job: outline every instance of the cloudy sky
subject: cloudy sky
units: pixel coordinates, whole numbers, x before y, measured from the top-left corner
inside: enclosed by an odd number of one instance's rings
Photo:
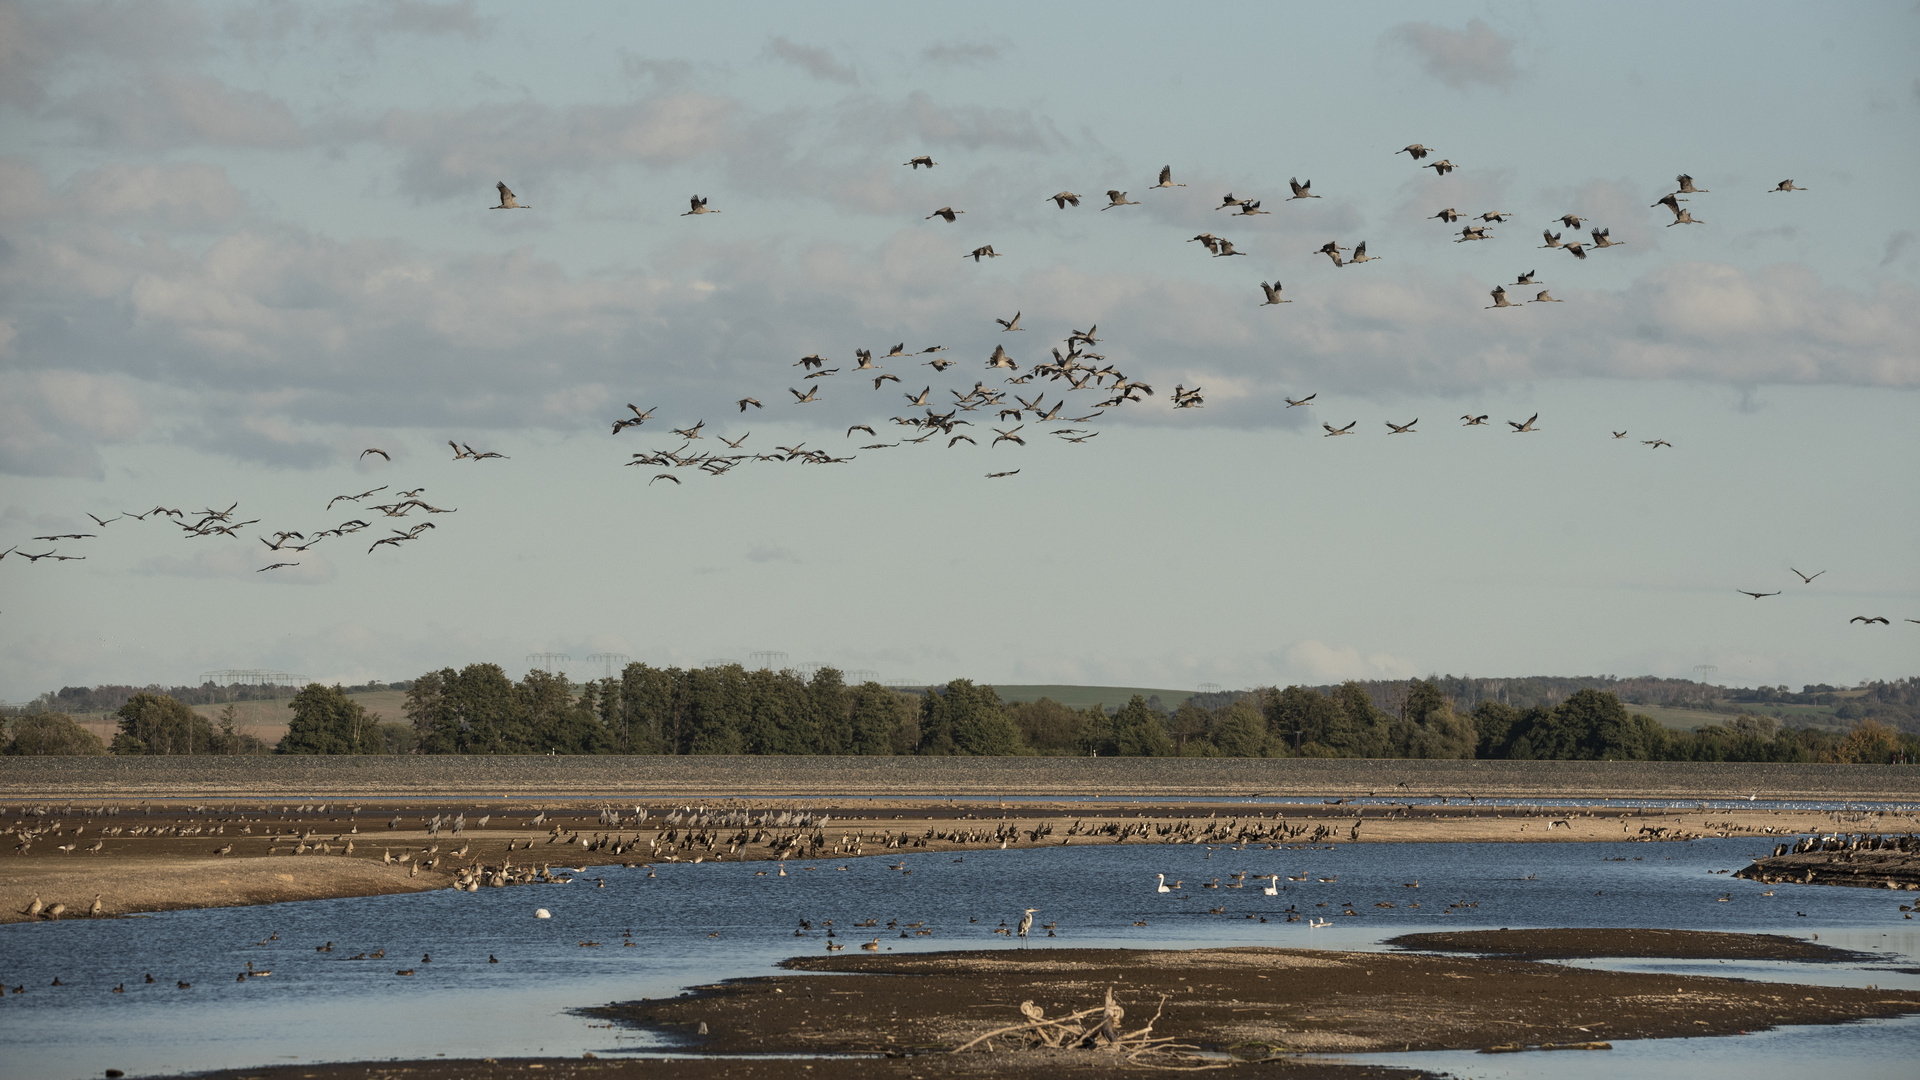
[[[1913,675],[1919,647],[1920,531],[1920,8],[1902,4],[1262,5],[1202,17],[1172,6],[112,3],[0,3],[0,545],[86,558],[0,561],[0,701],[71,683],[196,681],[208,669],[273,668],[351,682],[488,659],[519,673],[536,651],[685,664],[767,650],[901,679],[1227,686],[1425,674],[1655,674],[1791,685]],[[979,443],[900,445],[906,392],[988,386],[1059,401],[1061,382],[1008,387],[983,361],[1002,343],[1024,370],[1072,331],[1095,325],[1104,360],[1157,392],[1081,425],[1099,436],[1070,445],[1027,415],[1026,445],[989,445],[998,407],[962,414]],[[824,449],[856,460],[830,466],[752,460],[724,476],[622,464],[703,419],[702,450]],[[816,351],[841,368],[896,344],[947,347],[948,371],[890,359],[883,387],[850,372],[804,384],[794,360]],[[237,503],[240,537],[190,537],[158,516],[95,527],[85,516]],[[397,520],[328,500],[380,485],[459,512]],[[288,557],[256,538],[358,518],[376,526]],[[1488,311],[1489,290],[1531,269],[1560,302]],[[1580,259],[1540,246],[1547,226],[1570,240],[1599,225],[1621,244]],[[1656,205],[1683,171],[1697,178],[1687,227]],[[1511,214],[1474,244],[1433,214]],[[1444,178],[1395,150],[1417,141],[1458,167]],[[1340,268],[1314,251],[1330,239],[1378,258]],[[436,529],[368,554],[370,540],[427,519]],[[1228,237],[1248,257],[1211,259],[1189,236]],[[629,402],[658,411],[642,427],[608,435]],[[1173,409],[1174,385],[1205,387],[1204,408]],[[1260,216],[1216,210],[1227,192],[1263,202]],[[454,462],[448,438],[508,457]],[[491,212],[501,180],[531,209]],[[1092,389],[1065,395],[1068,416],[1092,412]],[[1262,306],[1261,282],[1283,282],[1287,305]],[[680,217],[695,192],[721,213]],[[1148,190],[1165,164],[1186,187]],[[1100,210],[1111,187],[1139,204]],[[1295,176],[1320,198],[1287,200]]]

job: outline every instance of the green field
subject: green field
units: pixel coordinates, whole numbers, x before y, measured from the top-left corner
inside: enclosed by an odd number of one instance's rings
[[[285,733],[290,715],[289,705],[293,697],[289,696],[277,699],[234,702],[236,730],[252,734],[270,745],[276,743]],[[349,694],[350,698],[384,721],[404,721],[405,692],[393,690]],[[109,713],[74,714],[74,719],[107,741],[118,729],[118,719]],[[217,724],[225,704],[193,705],[194,710]]]
[[[1153,688],[1064,685],[995,685],[995,689],[1003,701],[1011,703],[1036,701],[1044,697],[1073,708],[1086,708],[1096,704],[1118,707],[1124,706],[1134,694],[1149,699],[1157,694],[1163,705],[1169,709],[1178,708],[1194,691]]]
[[[1646,714],[1669,729],[1688,731],[1707,725],[1724,726],[1734,718],[1733,714],[1702,710],[1627,703],[1628,712]],[[1754,713],[1776,717],[1784,724],[1796,727],[1828,727],[1836,725],[1831,707],[1781,705],[1726,702]]]

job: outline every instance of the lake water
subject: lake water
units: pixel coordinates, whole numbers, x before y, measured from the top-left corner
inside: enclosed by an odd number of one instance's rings
[[[1762,885],[1722,875],[1773,849],[1771,837],[1674,843],[1342,844],[1331,850],[1212,849],[1197,845],[1114,845],[788,862],[786,878],[770,863],[663,864],[652,878],[645,869],[591,868],[571,884],[336,900],[0,927],[0,976],[10,991],[0,1003],[0,1080],[96,1076],[109,1067],[141,1074],[318,1060],[632,1053],[665,1048],[648,1034],[597,1025],[571,1010],[626,999],[669,996],[688,986],[765,973],[788,955],[824,953],[826,919],[848,945],[877,936],[896,951],[1018,947],[991,931],[1029,906],[1060,929],[1029,947],[1181,947],[1239,945],[1365,949],[1412,930],[1539,926],[1660,927],[1797,934],[1880,957],[1864,965],[1606,962],[1610,966],[1835,985],[1920,989],[1920,977],[1891,969],[1920,967],[1920,931],[1897,910],[1912,895],[1860,889]],[[1905,1020],[1724,1038],[1620,1043],[1612,1054],[1380,1055],[1369,1057],[1482,1077],[1622,1075],[1705,1077],[1818,1068],[1835,1075],[1911,1077],[1920,1054],[1920,1022]],[[1333,918],[1326,930],[1283,921],[1287,906]],[[887,920],[925,923],[933,935],[901,939]],[[1200,885],[1246,870],[1246,888],[1203,889]],[[1286,892],[1266,898],[1254,878],[1277,873]],[[1181,893],[1156,894],[1155,873],[1186,882]],[[1333,883],[1285,881],[1298,873],[1339,878]],[[249,963],[272,976],[237,980]],[[1477,902],[1479,907],[1442,914],[1449,902]],[[385,959],[349,959],[384,948]],[[1348,901],[1361,917],[1339,916]],[[795,938],[800,919],[815,928]]]

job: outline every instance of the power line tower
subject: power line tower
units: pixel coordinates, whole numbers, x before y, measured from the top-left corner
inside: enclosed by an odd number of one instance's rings
[[[830,665],[820,661],[805,661],[795,666],[795,670],[805,679],[810,681],[815,673],[820,669]]]
[[[879,672],[869,669],[855,669],[845,673],[844,683],[850,686],[857,686],[871,681],[878,682]]]
[[[1200,684],[1196,691],[1201,694],[1217,694],[1222,692],[1222,688],[1221,684],[1209,682]]]
[[[607,652],[589,654],[587,661],[602,664],[605,678],[611,680],[614,676],[616,670],[623,670],[626,665],[631,662],[631,657],[626,654]]]
[[[885,680],[884,686],[898,690],[920,689],[925,685],[911,678],[893,678]]]
[[[530,653],[525,659],[530,669],[546,671],[551,674],[557,672],[557,666],[562,664],[571,663],[573,658],[567,654],[551,652]]]
[[[789,657],[786,652],[769,650],[752,652],[749,656],[749,661],[752,668],[759,670],[780,671],[787,667]]]
[[[1717,673],[1718,669],[1716,665],[1708,663],[1703,663],[1693,667],[1693,671],[1696,675],[1696,682],[1707,683],[1710,677]]]
[[[704,659],[701,663],[701,668],[720,668],[740,665],[737,659],[722,657]]]

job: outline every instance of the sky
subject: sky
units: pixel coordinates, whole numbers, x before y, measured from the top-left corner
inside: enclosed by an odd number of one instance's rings
[[[1425,675],[1650,674],[1752,686],[1907,677],[1919,652],[1920,528],[1920,5],[1896,3],[1262,5],[1204,18],[1168,6],[89,2],[0,4],[0,548],[0,701],[68,685],[197,682],[207,670],[266,668],[347,684],[559,652],[575,677],[603,674],[603,654],[678,666],[768,651],[897,680],[1231,687]],[[1098,360],[1156,391],[1072,427],[1098,435],[1072,444],[1032,414],[1001,422],[1015,394],[1085,417],[1105,394],[986,367],[1001,344],[1026,374],[1074,331],[1096,327]],[[749,460],[724,475],[627,463],[704,420],[694,452],[825,450],[844,464]],[[947,404],[978,381],[1008,396],[924,444],[895,422],[924,385]],[[238,536],[194,536],[145,510],[237,504]],[[856,351],[898,343],[955,361],[941,373],[911,357],[878,360],[885,385],[854,371]],[[373,525],[291,554],[260,539],[358,519]],[[447,514],[389,518],[367,506],[414,488]],[[1580,258],[1542,245],[1599,227],[1618,244]],[[1434,215],[1510,214],[1477,243]],[[1655,202],[1692,175],[1688,226]],[[804,383],[797,359],[817,352],[841,373]],[[1316,251],[1329,240],[1375,258],[1342,267]],[[1209,257],[1200,233],[1229,238],[1244,257]],[[371,540],[424,523],[434,529],[369,553]],[[1261,201],[1261,215],[1218,209],[1227,194]],[[1203,406],[1174,408],[1174,387],[1203,387]],[[448,439],[505,457],[454,461]],[[492,211],[502,181],[528,209]],[[609,435],[631,402],[651,418]],[[695,193],[719,213],[683,217]]]

